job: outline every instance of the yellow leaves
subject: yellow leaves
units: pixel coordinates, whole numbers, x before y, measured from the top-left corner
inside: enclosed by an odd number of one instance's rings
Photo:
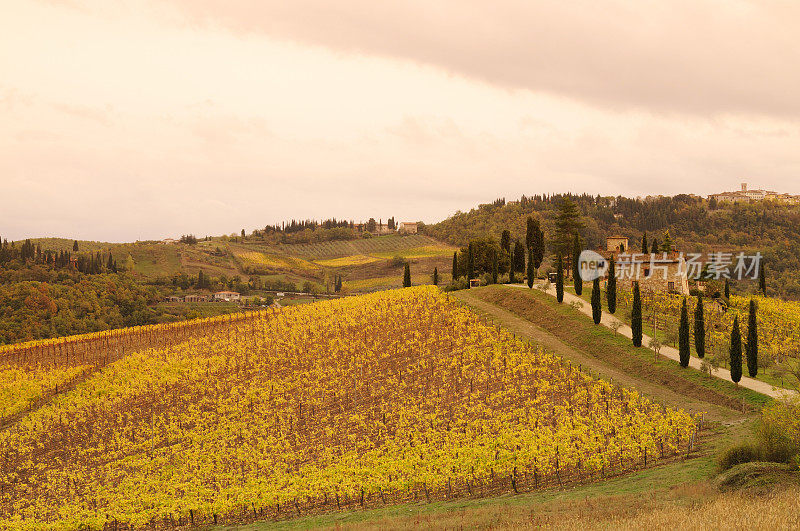
[[[557,456],[561,471],[580,463],[584,470],[597,470],[622,456],[635,459],[642,445],[652,446],[657,437],[674,446],[692,430],[692,420],[684,413],[661,409],[633,393],[587,378],[548,354],[520,342],[453,303],[435,288],[419,287],[272,311],[263,311],[202,321],[204,334],[134,353],[108,366],[57,400],[0,434],[0,443],[16,449],[2,483],[16,485],[0,507],[0,518],[10,518],[9,502],[25,510],[33,521],[56,525],[67,521],[88,524],[102,521],[105,515],[140,526],[157,515],[237,511],[242,505],[286,503],[337,492],[352,499],[364,492],[399,492],[424,482],[429,488],[444,487],[449,481],[536,469],[540,475],[555,470]],[[181,333],[182,328],[166,324],[157,330],[168,337]],[[98,511],[88,500],[98,500]]]

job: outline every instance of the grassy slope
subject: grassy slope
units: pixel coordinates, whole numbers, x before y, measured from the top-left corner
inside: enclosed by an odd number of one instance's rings
[[[403,265],[397,258],[410,262],[414,284],[430,284],[434,268],[439,268],[440,278],[449,278],[452,252],[455,248],[424,235],[401,236],[396,234],[355,240],[286,245],[269,245],[255,240],[233,241],[219,239],[200,241],[195,245],[176,244],[164,245],[155,242],[113,243],[79,241],[80,252],[111,251],[120,266],[125,266],[144,279],[167,278],[179,273],[196,276],[200,270],[211,276],[240,277],[247,280],[254,273],[264,280],[277,279],[293,282],[299,287],[306,281],[321,284],[326,277],[342,275],[345,287],[354,292],[366,292],[402,286]],[[73,241],[60,238],[40,238],[31,241],[41,244],[43,249],[72,250]]]
[[[709,481],[716,473],[715,453],[721,449],[751,436],[758,408],[769,400],[765,397],[730,385],[717,385],[700,372],[683,370],[673,363],[660,363],[642,349],[637,349],[610,331],[594,326],[589,318],[535,290],[528,291],[497,286],[458,292],[454,295],[478,313],[491,318],[524,339],[540,343],[575,363],[583,363],[598,375],[638,389],[644,394],[663,403],[682,402],[687,411],[708,411],[708,418],[716,422],[703,440],[699,457],[637,472],[606,481],[565,490],[555,489],[516,495],[423,504],[410,504],[383,509],[305,517],[283,522],[256,523],[241,528],[250,530],[322,527],[368,528],[457,527],[489,527],[558,525],[585,512],[600,518],[628,518],[652,510],[670,511],[695,505],[699,496],[715,501],[721,494]],[[655,372],[640,373],[640,361],[653,366]],[[743,399],[748,406],[746,414],[737,410]],[[652,377],[661,375],[661,370],[670,377],[665,381]],[[593,355],[602,351],[610,351],[614,357]],[[669,383],[681,380],[678,393]],[[696,396],[686,395],[687,389]]]
[[[531,321],[557,336],[575,348],[628,373],[637,375],[651,382],[717,405],[740,409],[743,403],[749,407],[759,409],[770,400],[765,396],[720,379],[711,377],[693,369],[683,369],[673,361],[656,355],[648,349],[633,347],[630,340],[602,326],[595,326],[589,317],[582,314],[565,304],[559,304],[551,297],[537,290],[525,290],[500,286],[491,286],[469,291],[475,296],[485,301],[500,305],[514,313]]]

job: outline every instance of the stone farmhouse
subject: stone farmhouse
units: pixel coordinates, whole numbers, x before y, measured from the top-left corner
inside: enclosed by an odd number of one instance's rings
[[[417,222],[402,222],[399,224],[399,228],[398,232],[401,234],[417,234],[418,230]]]
[[[606,241],[606,249],[598,252],[609,261],[613,256],[615,260],[615,268],[618,286],[628,284],[632,287],[634,283],[638,280],[641,292],[658,291],[671,292],[688,295],[689,289],[686,261],[680,252],[644,254],[629,251],[628,238],[621,236],[609,236]]]

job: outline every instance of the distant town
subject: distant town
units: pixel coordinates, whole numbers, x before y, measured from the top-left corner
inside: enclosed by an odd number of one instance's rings
[[[800,204],[800,195],[795,195],[759,189],[748,189],[748,183],[742,182],[740,190],[712,194],[708,196],[709,201],[713,199],[719,202],[744,202],[767,201],[773,201],[791,204]]]

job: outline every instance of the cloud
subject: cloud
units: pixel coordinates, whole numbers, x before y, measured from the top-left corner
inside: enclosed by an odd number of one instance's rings
[[[375,2],[259,2],[198,0],[182,2],[75,0],[67,4],[20,1],[0,17],[0,197],[13,197],[0,220],[0,236],[12,238],[52,235],[114,241],[238,232],[293,218],[414,219],[433,222],[497,197],[563,192],[635,195],[719,192],[749,180],[752,186],[800,194],[800,121],[797,115],[797,68],[786,63],[797,54],[797,39],[786,30],[797,23],[795,4],[682,2],[574,3]]]
[[[259,34],[346,52],[389,57],[431,65],[499,87],[550,93],[613,109],[646,109],[651,111],[711,115],[734,113],[797,117],[800,113],[800,43],[795,35],[800,24],[799,2],[688,0],[664,2],[578,2],[510,0],[491,2],[448,0],[433,3],[421,1],[311,0],[171,0],[183,19],[194,26],[221,27],[240,35]]]

